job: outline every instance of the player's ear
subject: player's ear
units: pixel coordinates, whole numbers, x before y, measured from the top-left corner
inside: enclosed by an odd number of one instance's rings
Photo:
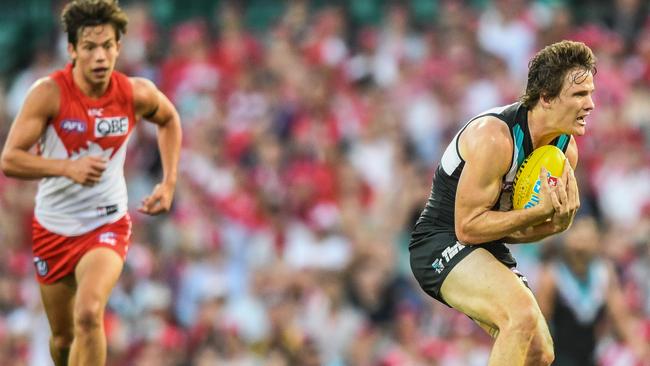
[[[540,95],[539,102],[542,107],[542,108],[546,109],[550,108],[551,102],[553,98],[549,97],[549,96],[547,93],[543,92],[544,93],[540,93]]]
[[[76,47],[74,44],[70,43],[68,43],[67,47],[67,51],[70,58],[73,62],[77,57]]]
[[[116,48],[118,55],[121,50],[121,40],[117,40],[116,43]]]

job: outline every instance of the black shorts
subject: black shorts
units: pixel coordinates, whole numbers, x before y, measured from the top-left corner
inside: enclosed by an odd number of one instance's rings
[[[409,246],[410,256],[410,263],[413,274],[423,290],[432,297],[449,306],[441,297],[440,290],[443,282],[451,270],[470,253],[478,248],[482,248],[488,251],[498,260],[509,268],[513,269],[514,273],[527,285],[525,277],[515,270],[516,262],[507,246],[502,243],[491,243],[476,245],[462,245],[453,232],[434,232],[421,227],[423,226],[418,224],[413,232]]]

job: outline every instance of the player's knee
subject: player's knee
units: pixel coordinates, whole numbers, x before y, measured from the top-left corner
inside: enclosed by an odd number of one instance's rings
[[[537,342],[529,350],[528,360],[528,364],[540,365],[545,366],[551,365],[554,360],[554,352],[552,343],[544,342]],[[536,342],[534,339],[533,342]]]
[[[96,300],[90,300],[88,301],[81,301],[76,304],[74,317],[75,327],[76,328],[81,331],[90,331],[98,328],[102,325],[104,309],[100,301]]]
[[[55,333],[53,334],[51,339],[52,345],[55,349],[60,350],[65,350],[70,348],[73,341],[73,334],[70,332],[67,332],[63,333]]]
[[[553,362],[555,358],[553,346],[552,344],[545,344],[540,352],[540,365],[545,365],[543,366],[551,365]]]
[[[554,354],[553,343],[547,326],[542,314],[533,302],[528,306],[521,306],[512,312],[510,322],[510,331],[518,333],[519,338],[530,340],[530,347],[528,353],[528,364],[541,365],[550,365],[554,359]]]
[[[505,325],[509,330],[528,335],[533,337],[538,330],[538,322],[541,315],[535,306],[523,306],[519,305],[510,310],[507,323]]]
[[[554,348],[552,339],[547,326],[546,325],[542,318],[535,335],[535,340],[534,344],[536,345],[539,362],[540,365],[549,365],[553,362],[555,357],[554,352]]]

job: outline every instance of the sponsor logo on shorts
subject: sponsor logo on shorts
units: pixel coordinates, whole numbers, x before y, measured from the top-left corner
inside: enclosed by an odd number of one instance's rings
[[[117,242],[117,235],[113,232],[105,232],[100,234],[99,238],[99,242],[105,244],[112,245],[110,246],[115,246]]]
[[[439,274],[443,271],[445,267],[443,263],[441,258],[437,258],[432,264],[432,268]]]
[[[61,127],[63,131],[70,133],[74,132],[75,133],[82,133],[86,131],[87,127],[86,123],[87,122],[79,120],[68,119],[61,121]]]
[[[101,117],[95,119],[95,125],[94,136],[99,138],[100,137],[125,136],[128,132],[128,128],[129,124],[128,117]]]
[[[33,259],[35,267],[36,267],[37,274],[42,277],[43,277],[47,275],[49,271],[49,267],[46,261],[42,259],[39,257],[34,257]]]
[[[444,249],[442,253],[442,258],[436,258],[432,264],[432,268],[439,274],[445,269],[445,264],[450,262],[459,252],[465,248],[466,246],[457,241],[454,245],[449,246]]]
[[[455,256],[463,249],[466,247],[458,241],[452,246],[448,246],[442,253],[442,255],[447,263],[448,262]]]

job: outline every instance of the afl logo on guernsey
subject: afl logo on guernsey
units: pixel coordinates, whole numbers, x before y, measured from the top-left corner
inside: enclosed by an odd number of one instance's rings
[[[70,132],[81,133],[85,132],[87,127],[85,121],[77,120],[66,119],[61,122],[61,128],[63,131]]]
[[[49,268],[47,262],[39,257],[34,257],[33,259],[35,267],[36,267],[37,274],[42,277],[46,276],[49,272]]]
[[[127,135],[128,131],[129,124],[128,117],[104,117],[100,118],[95,118],[95,124],[94,135],[96,138],[105,137],[119,136],[123,136]]]

